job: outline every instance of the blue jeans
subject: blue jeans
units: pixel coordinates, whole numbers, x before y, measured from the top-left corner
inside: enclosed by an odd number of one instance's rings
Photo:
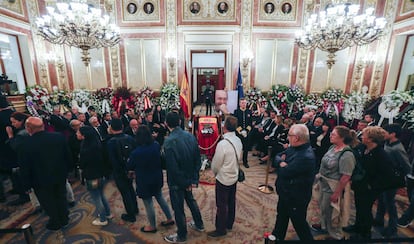
[[[398,217],[395,202],[396,189],[392,189],[384,192],[378,197],[378,205],[375,219],[381,222],[384,222],[384,216],[386,212],[387,212],[389,216],[388,225],[388,229],[395,231],[397,230],[397,221]]]
[[[175,217],[175,221],[177,226],[177,231],[178,237],[182,240],[186,240],[187,233],[186,218],[184,210],[184,200],[185,200],[192,214],[192,216],[196,226],[199,228],[204,228],[204,226],[199,208],[193,196],[192,191],[188,191],[185,189],[180,189],[176,186],[169,186],[170,192],[170,198]]]
[[[144,204],[146,211],[148,220],[152,228],[156,228],[156,217],[153,205],[153,201],[151,196],[150,198],[143,199]],[[154,195],[154,196],[166,216],[167,219],[171,219],[172,217],[169,206],[168,205],[166,201],[162,195],[161,190]]]
[[[103,222],[107,220],[107,216],[111,215],[109,204],[105,196],[104,197],[103,189],[106,182],[106,180],[103,180],[102,184],[99,185],[98,188],[94,189],[90,189],[88,190],[96,207],[96,211],[99,216],[101,222]]]

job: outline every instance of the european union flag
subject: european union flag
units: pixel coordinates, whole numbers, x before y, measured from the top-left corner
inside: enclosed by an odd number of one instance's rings
[[[243,87],[242,76],[241,74],[240,65],[238,69],[237,85],[238,95],[238,99],[244,98],[244,94]]]

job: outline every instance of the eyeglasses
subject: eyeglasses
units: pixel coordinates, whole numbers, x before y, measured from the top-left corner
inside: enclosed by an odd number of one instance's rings
[[[294,134],[288,134],[288,136],[297,136]]]

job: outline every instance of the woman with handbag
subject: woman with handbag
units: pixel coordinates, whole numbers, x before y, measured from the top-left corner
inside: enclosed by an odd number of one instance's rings
[[[145,125],[139,126],[136,134],[137,148],[131,153],[130,158],[127,163],[127,169],[135,171],[136,191],[137,195],[143,200],[147,215],[147,218],[150,225],[142,227],[140,231],[147,233],[154,233],[157,231],[156,226],[156,217],[154,209],[152,197],[155,197],[165,215],[168,220],[160,222],[162,226],[169,226],[174,224],[169,206],[163,196],[161,190],[163,186],[163,176],[161,162],[160,146],[158,142],[154,141],[149,127]]]
[[[108,176],[111,172],[111,168],[108,162],[103,158],[103,148],[98,136],[94,128],[90,126],[82,126],[77,133],[77,138],[82,141],[80,149],[80,167],[82,170],[82,175],[86,180],[86,186],[96,207],[96,211],[99,217],[93,221],[92,224],[98,226],[104,226],[108,224],[108,219],[112,218],[109,205],[103,191],[105,180],[105,176]]]

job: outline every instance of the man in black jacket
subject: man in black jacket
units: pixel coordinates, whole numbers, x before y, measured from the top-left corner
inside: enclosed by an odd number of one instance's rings
[[[276,190],[279,196],[277,208],[277,214],[275,226],[272,234],[276,236],[277,240],[284,240],[290,218],[301,241],[311,241],[313,238],[308,224],[306,220],[307,208],[311,198],[312,192],[312,185],[314,181],[315,156],[309,142],[309,130],[304,124],[295,124],[290,128],[288,136],[290,147],[275,158],[275,162],[278,169],[278,176],[276,180]]]
[[[113,168],[113,175],[116,185],[122,196],[122,198],[126,212],[126,214],[122,214],[121,217],[124,221],[132,222],[136,222],[136,216],[139,212],[136,198],[136,194],[132,184],[132,179],[128,177],[128,173],[126,167],[126,161],[130,155],[125,155],[131,152],[135,149],[136,145],[135,139],[128,135],[123,133],[123,127],[121,119],[113,119],[110,126],[110,131],[113,136],[108,140],[107,144],[108,156]]]
[[[72,159],[68,145],[64,136],[58,133],[48,132],[44,131],[44,125],[42,119],[35,117],[29,117],[26,121],[26,129],[30,136],[24,141],[22,158],[21,173],[25,191],[28,192],[33,188],[41,206],[49,217],[49,221],[45,227],[50,230],[58,230],[67,225],[69,220],[68,213],[66,195],[66,183],[68,168],[72,167]]]
[[[201,167],[200,153],[197,141],[194,136],[189,133],[184,131],[179,127],[180,119],[179,114],[175,112],[171,112],[167,114],[166,120],[170,135],[165,141],[164,146],[167,170],[167,177],[172,207],[174,211],[177,228],[177,233],[163,237],[167,242],[174,243],[185,243],[187,236],[186,219],[184,209],[184,200],[185,200],[192,214],[194,221],[188,223],[190,227],[200,232],[204,231],[204,226],[199,208],[196,201],[193,196],[192,191],[192,187],[198,185],[199,179],[199,171]]]

